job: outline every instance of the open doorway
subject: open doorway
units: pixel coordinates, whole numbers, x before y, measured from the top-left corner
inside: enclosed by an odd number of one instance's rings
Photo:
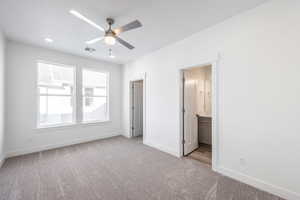
[[[130,111],[131,115],[131,137],[137,139],[141,141],[143,140],[143,126],[143,113],[144,115],[143,106],[144,108],[143,103],[144,102],[143,98],[144,88],[143,90],[144,85],[144,81],[142,80],[138,80],[134,81],[131,81],[131,86],[130,84],[131,90],[130,95],[131,93],[131,108],[130,106],[131,112]]]
[[[209,165],[211,166],[212,162],[212,65],[205,65],[207,66],[196,67],[185,69],[183,71],[183,96],[183,155]]]

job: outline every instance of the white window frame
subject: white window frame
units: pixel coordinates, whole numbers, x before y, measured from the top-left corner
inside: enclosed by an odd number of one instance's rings
[[[36,128],[38,129],[57,128],[62,127],[77,126],[81,124],[85,125],[110,122],[110,71],[99,70],[91,67],[80,67],[73,65],[69,65],[53,62],[42,60],[37,60],[36,63],[36,106]],[[60,67],[68,67],[73,69],[74,77],[74,82],[73,95],[71,95],[73,104],[72,122],[68,123],[62,123],[50,125],[40,125],[40,98],[38,76],[39,78],[39,63],[54,65]],[[107,77],[106,88],[106,94],[107,104],[106,102],[107,110],[107,120],[97,120],[83,121],[83,97],[84,99],[82,88],[83,90],[82,78],[82,74],[83,70],[92,71],[101,73],[105,73]],[[69,95],[46,95],[49,96],[71,96]],[[97,97],[99,96],[94,96]]]
[[[80,92],[78,96],[80,97],[80,100],[78,102],[81,104],[77,106],[81,108],[79,110],[80,114],[80,122],[83,124],[97,123],[108,122],[110,121],[110,103],[109,99],[110,95],[109,85],[110,81],[110,74],[108,71],[98,70],[93,68],[85,67],[83,68],[81,68],[80,73],[81,78],[80,85]],[[91,96],[94,97],[106,97],[106,101],[107,119],[105,120],[95,120],[83,121],[83,100],[85,96],[83,94],[83,72],[84,70],[89,71],[101,73],[106,74],[107,79],[106,80],[106,96],[97,95]]]
[[[76,67],[74,66],[57,63],[42,60],[38,60],[36,63],[36,75],[37,73],[36,80],[36,92],[37,106],[37,110],[36,114],[37,118],[36,122],[36,126],[38,129],[42,128],[46,128],[57,127],[75,125],[77,122],[77,113],[76,115],[77,109],[76,110],[77,100],[77,88]],[[58,67],[71,68],[73,69],[73,74],[74,80],[73,84],[74,86],[72,95],[40,95],[39,90],[39,64],[46,64],[58,66]],[[73,110],[72,115],[72,122],[68,123],[59,123],[51,125],[41,125],[40,122],[40,96],[67,96],[72,98],[72,106]]]

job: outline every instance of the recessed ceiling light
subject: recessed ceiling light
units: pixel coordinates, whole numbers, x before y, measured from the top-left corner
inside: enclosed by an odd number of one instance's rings
[[[44,40],[46,41],[44,42],[51,43],[53,42],[53,39],[49,38],[45,38]]]

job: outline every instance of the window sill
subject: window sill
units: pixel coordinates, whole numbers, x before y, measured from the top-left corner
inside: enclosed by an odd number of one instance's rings
[[[87,121],[78,123],[78,125],[87,125],[92,124],[90,125],[94,124],[98,124],[101,123],[99,124],[104,123],[112,122],[110,120],[100,121],[96,121],[98,120],[94,121]]]
[[[80,127],[89,126],[98,125],[106,123],[110,123],[111,121],[112,120],[108,120],[104,121],[98,121],[82,122],[75,123],[61,124],[45,126],[39,126],[34,129],[39,130],[56,129],[60,129],[76,127]]]
[[[66,123],[64,124],[50,125],[41,126],[37,126],[36,129],[49,129],[54,128],[67,127],[74,126],[77,124],[75,123]]]

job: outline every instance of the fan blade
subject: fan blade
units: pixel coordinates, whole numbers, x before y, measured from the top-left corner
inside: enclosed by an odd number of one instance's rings
[[[84,16],[78,12],[74,10],[70,10],[69,12],[76,17],[82,20],[96,28],[104,32],[106,31],[100,26],[96,24],[96,23],[89,19]]]
[[[95,43],[104,39],[104,37],[98,37],[100,38],[91,39],[93,40],[86,41],[86,44],[91,44]]]
[[[116,34],[120,34],[120,33],[128,31],[134,29],[138,28],[142,26],[141,22],[140,22],[137,20],[134,21],[123,26],[114,30],[114,31]]]
[[[120,38],[116,36],[115,37],[118,42],[126,47],[131,50],[134,49],[134,46],[133,46],[127,42]]]

